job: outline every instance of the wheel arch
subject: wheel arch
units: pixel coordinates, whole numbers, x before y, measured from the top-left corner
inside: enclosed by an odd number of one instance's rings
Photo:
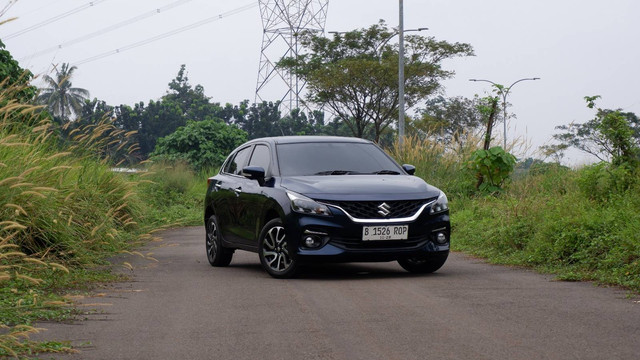
[[[206,227],[206,223],[210,216],[215,215],[216,213],[213,207],[213,206],[210,205],[205,208],[204,217],[203,221]]]
[[[284,212],[276,201],[272,201],[265,207],[259,222],[258,222],[256,231],[256,235],[258,238],[262,229],[267,223],[273,219],[279,218],[280,220],[284,222],[285,216]]]

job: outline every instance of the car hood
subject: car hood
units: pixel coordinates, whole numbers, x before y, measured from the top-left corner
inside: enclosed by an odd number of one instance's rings
[[[355,201],[372,200],[407,200],[431,198],[439,196],[440,190],[428,184],[423,180],[415,176],[403,175],[330,175],[326,176],[307,176],[285,177],[281,179],[281,187],[317,200],[351,200]]]

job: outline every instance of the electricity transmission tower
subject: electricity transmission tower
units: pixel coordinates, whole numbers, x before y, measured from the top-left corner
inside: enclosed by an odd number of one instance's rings
[[[298,48],[298,34],[308,31],[315,32],[324,32],[328,7],[328,0],[259,0],[260,9],[263,26],[263,37],[256,90],[255,102],[262,101],[277,90],[282,91],[283,85],[286,90],[280,99],[281,103],[280,108],[282,114],[288,114],[292,109],[300,108],[300,97],[305,84],[294,75],[275,67],[275,63],[283,57],[295,57],[299,55]],[[276,84],[270,83],[274,79],[280,84]]]

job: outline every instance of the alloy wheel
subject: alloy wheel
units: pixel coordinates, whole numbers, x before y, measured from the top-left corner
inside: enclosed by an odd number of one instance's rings
[[[207,224],[206,245],[207,254],[210,262],[211,262],[215,259],[217,254],[219,250],[218,245],[218,229],[216,223],[213,218],[210,218]]]
[[[285,229],[281,226],[274,226],[268,230],[262,240],[262,252],[267,266],[275,272],[284,272],[291,266],[292,262],[287,246]]]

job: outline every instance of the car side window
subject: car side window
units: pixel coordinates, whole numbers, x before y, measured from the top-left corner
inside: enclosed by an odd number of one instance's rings
[[[237,175],[241,175],[242,169],[250,153],[251,147],[247,147],[240,150],[236,153],[234,157],[227,165],[225,169],[226,173]]]
[[[261,144],[255,146],[251,159],[248,166],[257,166],[262,167],[265,171],[265,173],[268,172],[271,160],[271,154],[269,148],[265,145],[259,145]]]

